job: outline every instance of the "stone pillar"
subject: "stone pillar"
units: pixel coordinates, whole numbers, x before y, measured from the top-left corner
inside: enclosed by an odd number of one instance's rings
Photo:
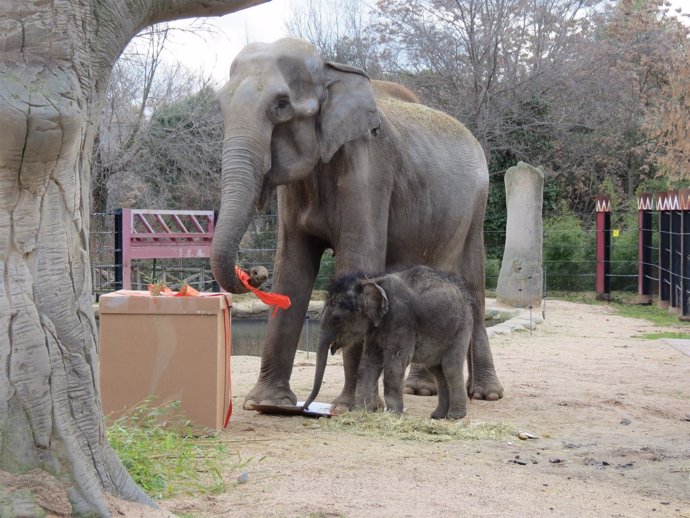
[[[541,167],[536,168],[524,162],[519,162],[517,166],[509,168],[505,175],[507,215],[506,238],[502,263],[497,286],[497,301],[515,307],[540,307],[542,298],[543,282],[542,248],[543,240],[543,225],[542,216],[544,173]]]

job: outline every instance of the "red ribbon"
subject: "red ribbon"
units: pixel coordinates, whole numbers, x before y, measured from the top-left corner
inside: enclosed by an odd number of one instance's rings
[[[274,309],[271,315],[272,318],[277,313],[278,309],[288,309],[291,305],[291,301],[289,297],[285,295],[264,292],[250,285],[249,281],[250,279],[249,274],[244,271],[238,266],[236,266],[236,274],[237,276],[245,287],[256,295],[261,301],[270,306],[274,306]]]
[[[223,428],[227,428],[233,411],[232,392],[232,387],[230,379],[231,375],[231,342],[230,319],[230,307],[225,307],[223,314],[225,333],[226,360],[225,381],[227,385],[228,393],[228,406],[226,415],[223,424]]]

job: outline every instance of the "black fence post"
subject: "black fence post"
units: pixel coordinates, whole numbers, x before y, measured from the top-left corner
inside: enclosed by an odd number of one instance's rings
[[[670,237],[671,227],[668,193],[660,191],[657,195],[657,206],[659,213],[659,280],[659,297],[658,306],[661,308],[668,308],[670,301],[671,280],[670,277],[670,253],[671,241]]]
[[[681,280],[681,262],[682,244],[681,235],[682,229],[681,222],[682,218],[680,208],[678,191],[669,191],[670,205],[670,223],[671,227],[670,246],[670,268],[671,272],[670,279],[670,303],[669,312],[681,314],[680,302],[681,296],[680,290],[682,289]]]
[[[652,252],[653,238],[652,225],[653,193],[643,193],[638,196],[638,296],[636,302],[637,304],[648,305],[652,303],[651,284]]]
[[[679,198],[681,214],[680,229],[680,301],[679,305],[680,309],[680,320],[686,321],[690,320],[690,303],[689,299],[690,287],[690,281],[688,276],[690,275],[690,189],[679,189]]]
[[[114,212],[114,286],[116,290],[123,289],[123,239],[123,224],[122,209],[116,209]]]

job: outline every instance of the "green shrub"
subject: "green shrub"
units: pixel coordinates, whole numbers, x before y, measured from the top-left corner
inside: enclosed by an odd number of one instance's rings
[[[328,289],[335,274],[335,260],[334,253],[330,249],[325,251],[321,258],[319,271],[314,288],[316,290],[321,290]]]
[[[638,238],[637,219],[637,212],[625,215],[620,222],[612,224],[611,249],[611,280],[610,287],[611,291],[636,291],[637,287]],[[614,230],[619,230],[619,235],[615,236]]]
[[[485,263],[485,289],[489,289],[493,290],[497,287],[497,283],[499,276],[501,264],[501,259],[497,258],[488,258],[487,256]]]
[[[484,232],[485,248],[487,259],[491,259],[496,258],[500,259],[503,253],[507,220],[505,186],[503,182],[493,178],[490,188],[484,222]]]
[[[546,289],[553,289],[578,291],[594,289],[595,281],[595,232],[586,232],[579,218],[574,215],[570,214],[547,218],[544,222],[543,263],[546,275]]]

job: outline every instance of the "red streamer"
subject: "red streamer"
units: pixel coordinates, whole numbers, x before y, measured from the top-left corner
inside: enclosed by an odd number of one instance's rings
[[[288,309],[291,305],[291,301],[288,296],[279,294],[264,292],[250,285],[249,281],[250,279],[249,274],[247,273],[238,266],[236,266],[236,274],[237,276],[245,287],[256,295],[261,301],[270,306],[274,307],[271,317],[275,316],[279,308],[280,309]]]

